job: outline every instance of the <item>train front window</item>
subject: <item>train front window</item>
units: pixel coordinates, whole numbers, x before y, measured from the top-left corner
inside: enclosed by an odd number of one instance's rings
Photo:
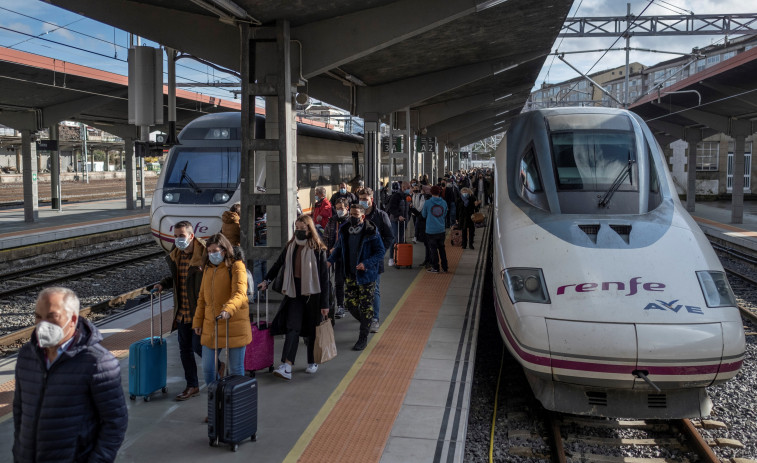
[[[179,148],[174,152],[166,174],[165,187],[170,188],[193,187],[192,182],[199,189],[236,189],[239,183],[241,162],[240,150],[233,148],[190,148]]]
[[[564,191],[605,191],[612,187],[624,170],[630,171],[616,187],[617,191],[638,191],[637,169],[634,165],[636,161],[635,145],[633,132],[617,131],[572,131],[570,132],[553,132],[551,138],[558,189]]]

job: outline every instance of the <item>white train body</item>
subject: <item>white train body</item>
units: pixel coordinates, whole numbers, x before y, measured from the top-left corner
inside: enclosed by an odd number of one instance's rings
[[[219,113],[200,117],[188,124],[178,136],[180,144],[172,147],[166,159],[154,193],[151,208],[151,232],[159,244],[169,252],[173,247],[173,226],[180,221],[188,219],[194,226],[196,235],[205,238],[221,231],[221,215],[241,199],[239,185],[241,162],[241,114],[237,113]],[[298,123],[297,150],[298,198],[305,213],[309,212],[314,199],[314,186],[325,186],[327,198],[334,192],[340,182],[349,180],[356,174],[363,149],[360,137]],[[255,180],[257,186],[265,186],[265,171],[261,169]],[[260,136],[264,130],[264,120],[258,116],[256,132]]]
[[[495,307],[500,332],[510,353],[522,364],[537,397],[547,409],[578,414],[648,418],[708,416],[711,405],[704,388],[735,377],[745,354],[745,341],[741,317],[719,261],[702,232],[678,200],[660,148],[644,122],[635,114],[621,110],[590,108],[565,108],[527,112],[512,123],[496,154],[493,275]],[[614,182],[618,188],[607,196]]]

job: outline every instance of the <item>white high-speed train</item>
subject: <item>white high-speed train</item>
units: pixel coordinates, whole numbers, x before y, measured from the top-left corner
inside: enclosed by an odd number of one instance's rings
[[[221,215],[233,204],[240,201],[241,139],[241,113],[229,112],[202,116],[187,124],[178,136],[179,144],[170,149],[153,195],[151,207],[151,232],[159,244],[166,250],[173,249],[173,226],[180,221],[189,220],[194,226],[196,235],[205,238],[221,231]],[[309,212],[313,199],[315,186],[325,186],[328,198],[341,181],[348,182],[361,172],[363,147],[362,137],[302,123],[297,123],[297,184],[299,201],[305,212]],[[265,129],[264,118],[259,115],[256,119],[256,136],[264,137]],[[261,170],[255,184],[265,186],[265,172]]]
[[[536,397],[547,409],[575,414],[648,418],[696,417],[708,415],[712,406],[704,388],[734,378],[741,366],[745,352],[745,338],[740,313],[721,264],[701,230],[679,202],[659,145],[642,119],[629,111],[597,108],[563,108],[528,112],[515,119],[496,153],[493,266],[495,308],[500,332],[509,351],[523,366]]]

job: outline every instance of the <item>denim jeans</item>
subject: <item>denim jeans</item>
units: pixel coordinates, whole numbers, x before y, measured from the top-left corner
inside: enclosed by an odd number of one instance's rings
[[[191,322],[189,323],[177,323],[177,334],[180,353],[180,358],[185,375],[187,387],[198,387],[199,385],[197,366],[194,355],[202,356],[202,347],[200,343],[200,336],[194,333]]]
[[[234,348],[229,348],[229,360],[226,366],[226,372],[231,375],[244,375],[244,368],[245,346]],[[215,368],[215,350],[206,346],[202,346],[202,360],[204,377],[206,385],[216,380],[217,376]],[[219,364],[223,357],[223,348],[217,350],[218,354]]]
[[[373,302],[373,311],[374,309],[373,318],[375,320],[379,320],[380,298],[380,273],[377,277],[375,284],[375,290]]]
[[[391,230],[394,240],[395,243],[399,242],[398,241],[399,221],[397,220],[390,220]]]

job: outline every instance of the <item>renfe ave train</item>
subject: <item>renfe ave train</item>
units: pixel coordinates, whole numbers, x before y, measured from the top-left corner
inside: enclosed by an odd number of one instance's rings
[[[600,108],[563,108],[531,111],[514,119],[496,154],[493,254],[494,300],[499,329],[508,350],[524,368],[535,395],[547,409],[569,413],[604,416],[650,418],[698,417],[708,415],[712,405],[704,388],[734,378],[741,366],[745,352],[745,337],[740,313],[723,269],[707,239],[681,205],[660,148],[644,121],[630,111]]]

